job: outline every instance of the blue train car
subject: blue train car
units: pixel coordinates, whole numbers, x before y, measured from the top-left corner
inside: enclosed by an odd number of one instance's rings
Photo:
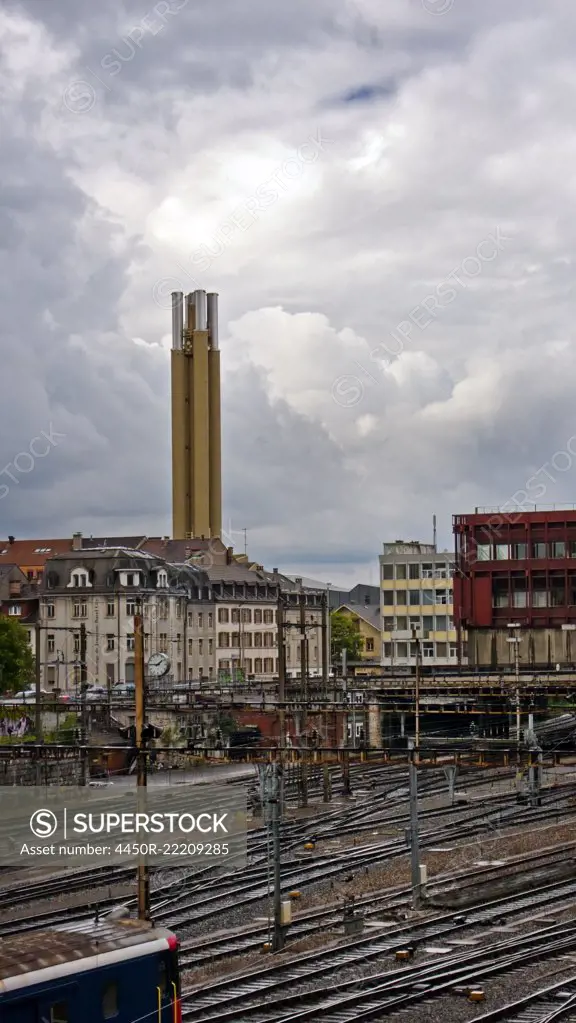
[[[181,1023],[181,1013],[177,938],[170,932],[133,920],[85,922],[11,936],[0,940],[0,1023],[133,1023],[138,1020],[148,1023]]]

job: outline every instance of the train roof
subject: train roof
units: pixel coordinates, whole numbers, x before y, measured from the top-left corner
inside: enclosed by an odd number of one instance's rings
[[[170,931],[153,927],[137,920],[102,920],[71,923],[48,929],[13,935],[0,939],[0,991],[7,989],[6,981],[27,975],[56,968],[59,975],[77,971],[80,962],[105,956],[107,961],[131,958],[138,953],[138,946],[147,945],[152,947],[138,954],[174,947],[176,941]],[[86,963],[86,970],[94,965]]]

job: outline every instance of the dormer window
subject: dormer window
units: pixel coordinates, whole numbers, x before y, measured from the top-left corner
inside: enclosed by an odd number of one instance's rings
[[[122,586],[131,587],[138,587],[140,584],[140,573],[131,571],[129,572],[120,572],[120,582]]]
[[[82,569],[77,569],[72,572],[71,576],[71,580],[67,587],[71,588],[87,588],[91,585],[87,571]]]
[[[168,576],[166,570],[162,569],[158,571],[157,578],[157,588],[168,588]]]

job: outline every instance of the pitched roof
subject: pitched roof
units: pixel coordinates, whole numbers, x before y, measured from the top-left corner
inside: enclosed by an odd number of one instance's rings
[[[11,543],[7,540],[0,540],[0,565],[5,561],[23,567],[41,567],[50,558],[57,554],[65,553],[72,550],[72,538],[67,539],[15,540]]]
[[[372,627],[380,631],[381,623],[380,609],[373,606],[363,606],[352,604],[342,604],[335,610],[338,612],[343,610],[362,619]]]

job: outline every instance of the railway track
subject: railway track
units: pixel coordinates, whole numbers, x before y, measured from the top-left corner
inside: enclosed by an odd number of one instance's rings
[[[414,952],[424,941],[442,938],[482,921],[482,912],[461,919],[438,920],[400,929],[383,937],[368,939],[303,957],[299,962],[225,980],[208,988],[191,990],[183,993],[183,1019],[192,1023],[289,1023],[296,1020],[323,1020],[327,1023],[350,1023],[355,1020],[373,1019],[441,993],[450,993],[457,986],[473,984],[496,973],[525,967],[527,963],[567,953],[576,948],[576,922],[556,924],[483,947],[456,953],[440,963],[428,959],[418,965],[374,974],[361,980],[338,981],[305,992],[294,990],[299,983],[356,965],[360,962],[407,950]],[[506,913],[514,910],[513,904],[499,899],[500,906],[486,907],[484,912]],[[522,907],[516,902],[515,911],[535,904],[526,898]],[[569,889],[576,891],[575,883]],[[563,898],[567,891],[557,896]]]
[[[537,878],[537,871],[566,863],[566,847],[561,851],[534,854],[508,862],[507,867],[520,867],[525,869],[506,874],[501,868],[497,873],[494,867],[487,867],[451,875],[437,875],[427,888],[430,906],[434,907],[434,889],[444,894],[452,888],[461,892],[473,887],[477,888],[479,882],[493,881],[510,883],[511,879],[522,879],[525,885],[534,879],[537,887],[547,888],[550,881]],[[261,949],[264,943],[270,940],[270,930],[267,922],[210,937],[209,934],[198,940],[184,940],[181,944],[180,963],[185,968],[194,968],[215,960],[246,954],[251,951]],[[342,925],[342,903],[294,915],[289,934],[290,943],[323,931]],[[355,899],[354,909],[365,917],[373,917],[383,912],[393,912],[397,909],[405,909],[412,902],[412,888],[403,886],[396,886],[380,894],[374,893]],[[485,902],[485,895],[477,894],[476,903]],[[467,905],[467,910],[476,902],[473,897]],[[574,850],[576,842],[569,847]],[[288,944],[286,951],[291,951]]]
[[[189,872],[168,884],[153,898],[152,909],[155,921],[177,929],[208,920],[224,911],[250,905],[269,897],[266,856],[255,863],[231,874],[218,873],[212,866]],[[513,794],[499,795],[490,800],[499,807],[491,810],[482,804],[459,810],[454,807],[444,807],[422,812],[423,823],[430,821],[442,826],[421,832],[421,845],[425,847],[449,840],[452,832],[459,839],[492,830],[542,821],[554,817],[557,821],[573,813],[572,806],[561,806],[572,794],[562,789],[552,789],[542,795],[547,804],[534,809],[517,807]],[[344,872],[364,870],[406,853],[407,847],[404,838],[395,838],[323,856],[308,857],[304,852],[299,857],[285,860],[282,866],[282,881],[285,888],[324,882]],[[109,896],[81,907],[67,907],[24,915],[0,927],[0,936],[51,925],[68,920],[90,919],[94,914],[96,905],[99,911],[111,911],[123,906],[133,909],[135,898],[119,902],[118,897]],[[358,814],[372,814],[372,807],[352,807],[322,815],[313,822],[319,826],[311,829],[309,820],[287,824],[284,829],[284,844],[289,852],[312,830],[322,838],[335,834],[334,825],[350,823],[350,814],[355,815],[355,827],[359,824]],[[387,827],[402,831],[409,821],[406,813],[391,815],[392,803],[385,805]],[[258,851],[258,838],[251,848]],[[376,822],[371,816],[370,827]]]
[[[475,1023],[553,1023],[562,1019],[564,1023],[573,1023],[576,1019],[576,975],[531,994],[515,1002],[509,1003],[489,1013],[476,1017]]]

